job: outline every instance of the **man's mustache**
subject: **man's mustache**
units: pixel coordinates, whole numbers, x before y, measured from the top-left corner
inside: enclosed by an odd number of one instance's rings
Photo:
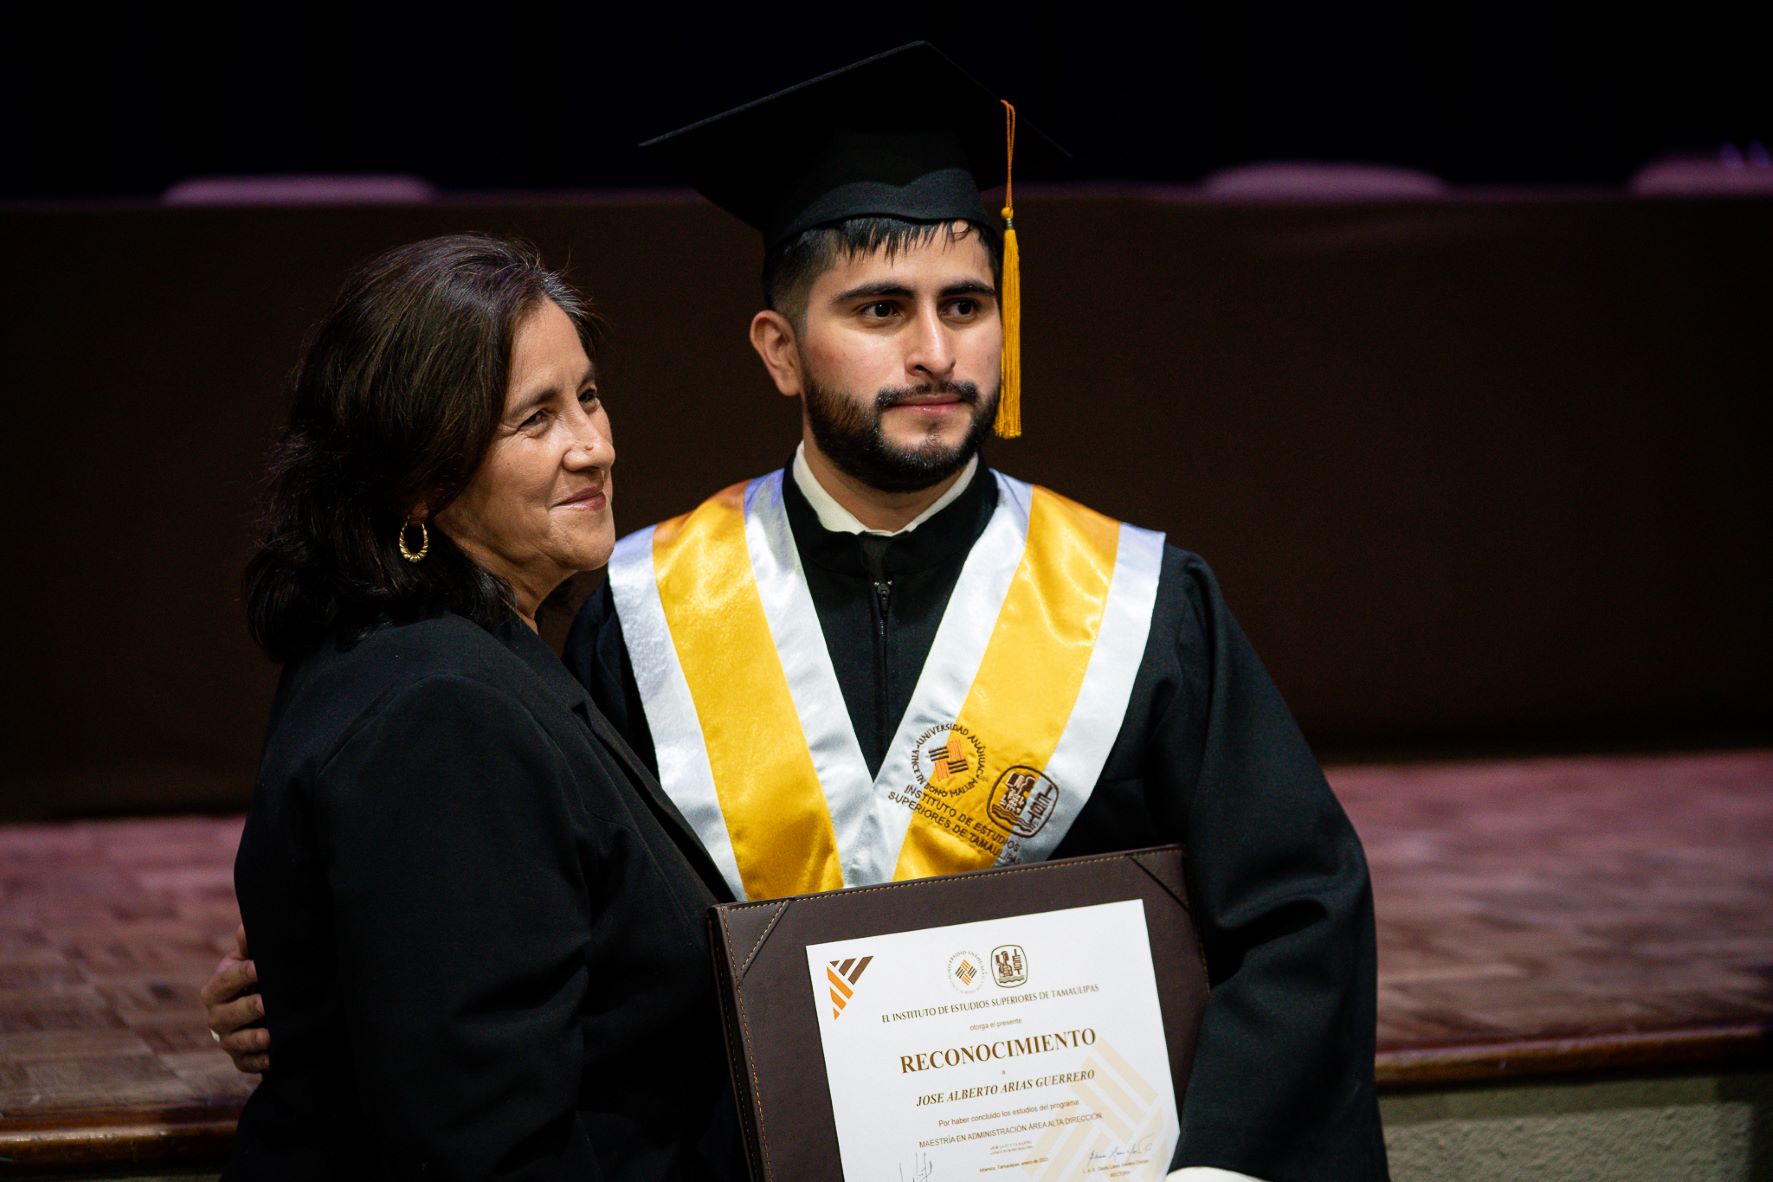
[[[966,404],[976,406],[981,399],[976,383],[968,382],[946,382],[911,388],[883,388],[876,394],[876,407],[878,411],[883,411],[917,397],[927,397],[933,394],[946,395]]]

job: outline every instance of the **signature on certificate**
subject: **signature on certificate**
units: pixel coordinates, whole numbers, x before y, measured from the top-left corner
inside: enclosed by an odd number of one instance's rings
[[[932,1177],[933,1171],[933,1163],[926,1153],[919,1151],[910,1166],[900,1164],[899,1171],[901,1182],[921,1182]]]
[[[1126,1161],[1131,1158],[1151,1154],[1155,1148],[1156,1136],[1149,1136],[1135,1141],[1130,1144],[1112,1146],[1106,1149],[1091,1149],[1088,1159],[1092,1165],[1105,1163],[1111,1165]]]

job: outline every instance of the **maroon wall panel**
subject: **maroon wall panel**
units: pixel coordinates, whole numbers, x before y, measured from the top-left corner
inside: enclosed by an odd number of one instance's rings
[[[1773,716],[1768,398],[1773,382],[1773,200],[1665,201],[1563,198],[1298,206],[1030,195],[1017,208],[1024,258],[1027,439],[993,447],[993,461],[1205,553],[1319,751],[1337,753],[1731,741],[1766,734]],[[695,201],[294,208],[10,212],[1,308],[12,419],[4,476],[8,519],[9,693],[0,818],[235,805],[246,797],[275,673],[244,637],[238,598],[257,469],[280,414],[281,378],[348,265],[383,246],[457,229],[520,233],[572,268],[614,325],[602,364],[618,443],[619,525],[633,529],[787,457],[798,427],[793,406],[773,393],[743,338],[756,298],[756,245],[724,217]]]

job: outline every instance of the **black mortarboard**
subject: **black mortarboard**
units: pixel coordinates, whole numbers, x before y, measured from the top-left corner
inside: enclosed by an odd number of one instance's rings
[[[642,147],[711,201],[760,231],[768,250],[813,227],[854,217],[881,216],[923,222],[984,221],[980,190],[1006,185],[1003,308],[1006,353],[998,422],[999,434],[1019,433],[1019,261],[1010,203],[1009,174],[1017,128],[1013,109],[927,42],[896,48],[645,142]],[[1043,173],[1066,155],[1036,129],[1022,128],[1023,161]]]

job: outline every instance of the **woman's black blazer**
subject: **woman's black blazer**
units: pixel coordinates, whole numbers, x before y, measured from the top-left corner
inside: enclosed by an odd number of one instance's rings
[[[329,646],[284,670],[235,867],[237,893],[265,999],[273,1065],[243,1110],[227,1175],[228,1179],[447,1178],[697,1179],[737,1177],[741,1168],[703,916],[726,888],[682,819],[551,651],[515,619],[496,631],[451,616],[377,629],[352,646]]]

